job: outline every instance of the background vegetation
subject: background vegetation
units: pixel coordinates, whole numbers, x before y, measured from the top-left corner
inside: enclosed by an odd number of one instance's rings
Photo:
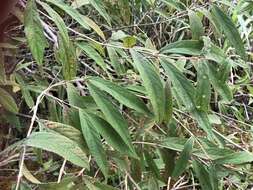
[[[224,0],[86,0],[28,0],[19,2],[13,13],[19,21],[18,25],[7,27],[8,41],[1,43],[1,56],[4,62],[0,64],[1,145],[0,160],[0,189],[95,190],[134,189],[138,190],[201,189],[205,190],[232,189],[253,189],[253,163],[252,144],[253,140],[252,115],[253,90],[252,65],[253,56],[252,52],[253,2],[249,0],[228,1]]]

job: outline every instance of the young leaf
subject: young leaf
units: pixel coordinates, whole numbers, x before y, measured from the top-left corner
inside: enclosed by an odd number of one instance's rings
[[[136,96],[128,90],[127,89],[98,77],[93,77],[89,79],[90,83],[96,86],[102,90],[107,92],[122,104],[139,112],[144,114],[149,115],[151,114],[147,107],[146,106],[141,99]]]
[[[93,85],[89,83],[88,84],[88,88],[93,98],[100,109],[103,113],[105,117],[107,120],[124,141],[124,143],[128,145],[132,152],[135,152],[134,149],[133,145],[132,145],[130,136],[127,123],[126,121],[118,110],[112,103],[112,102],[108,100],[108,98],[103,92]]]
[[[88,119],[86,119],[85,115],[82,111],[81,108],[79,111],[79,115],[81,123],[82,133],[84,137],[89,149],[91,154],[95,159],[98,165],[102,172],[103,172],[104,176],[108,176],[108,173],[109,169],[105,151],[101,142],[101,139],[99,134],[96,130],[96,129],[91,126],[91,124]]]
[[[43,29],[40,18],[39,19],[39,14],[37,13],[37,9],[36,5],[35,0],[30,0],[27,2],[27,6],[26,6],[24,23],[25,27],[25,32],[29,47],[34,58],[38,64],[42,65],[43,63],[43,61],[45,49],[47,46],[47,41],[44,35]]]
[[[154,67],[149,61],[147,61],[149,60],[139,53],[133,50],[131,50],[131,54],[133,58],[135,66],[139,72],[145,88],[152,105],[155,114],[156,120],[157,122],[161,122],[164,118],[165,106],[165,95],[163,86],[160,77]]]
[[[62,135],[56,133],[48,132],[37,132],[33,134],[25,141],[25,145],[38,148],[52,152],[53,152],[61,156],[65,159],[80,167],[89,168],[88,160],[85,154],[82,150],[78,145],[78,144],[66,137]]]
[[[16,104],[14,99],[12,97],[8,92],[1,88],[0,89],[0,105],[2,106],[7,110],[13,113],[18,113],[18,108]]]
[[[195,40],[199,40],[204,33],[204,30],[200,17],[197,15],[198,14],[190,10],[189,13],[190,26],[192,34],[192,39]]]
[[[177,161],[176,160],[176,164],[172,174],[173,177],[176,178],[180,176],[184,171],[187,166],[188,161],[190,158],[193,147],[193,138],[189,138],[184,146],[184,148],[179,157]]]
[[[84,16],[83,17],[83,18],[87,24],[88,25],[100,36],[103,40],[106,40],[105,36],[103,32],[97,24],[92,20],[88,17]]]
[[[244,59],[246,58],[246,54],[243,42],[237,29],[233,22],[231,20],[221,9],[214,5],[211,12],[213,17],[219,24],[222,30],[228,39],[231,44],[232,45],[233,45],[239,55]]]
[[[179,54],[194,55],[201,55],[201,51],[203,47],[203,42],[198,40],[181,40],[183,41],[179,41],[172,43],[171,43],[167,45],[160,50],[160,52],[164,54],[171,53]]]

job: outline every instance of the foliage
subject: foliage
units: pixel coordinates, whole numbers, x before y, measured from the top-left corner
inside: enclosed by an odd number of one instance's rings
[[[17,46],[26,46],[29,56],[24,52],[16,52],[20,59],[12,73],[8,76],[3,62],[0,66],[0,104],[4,109],[4,122],[9,123],[13,132],[12,144],[0,153],[4,158],[0,161],[0,165],[18,169],[19,173],[17,181],[13,181],[13,189],[96,189],[100,190],[127,189],[147,190],[164,189],[251,189],[253,177],[252,128],[252,100],[253,96],[252,79],[252,52],[253,2],[245,0],[235,1],[147,0],[120,0],[116,1],[82,0],[27,0],[24,12],[24,31],[11,38],[8,44],[2,44],[4,57],[15,42]],[[14,155],[20,153],[19,163],[9,161],[6,157]]]

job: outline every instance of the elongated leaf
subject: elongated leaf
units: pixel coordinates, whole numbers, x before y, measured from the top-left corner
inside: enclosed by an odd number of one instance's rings
[[[200,17],[197,15],[198,14],[192,11],[189,11],[189,16],[190,24],[192,35],[192,39],[197,40],[201,39],[199,38],[204,34],[204,30]]]
[[[231,44],[236,50],[239,55],[244,59],[246,58],[245,48],[239,33],[236,27],[229,17],[224,13],[221,9],[214,5],[212,9],[213,20],[214,18],[219,24],[222,30]]]
[[[69,40],[68,31],[63,19],[61,17],[56,11],[47,4],[40,1],[38,1],[41,6],[45,9],[56,25],[59,31],[60,36],[61,36],[65,43],[69,43]]]
[[[160,122],[164,119],[165,99],[165,95],[162,83],[160,77],[157,72],[156,72],[154,67],[144,56],[137,52],[133,50],[131,50],[131,54],[133,58],[135,66],[138,70],[140,74],[141,78],[143,82],[143,86],[144,86],[147,92],[148,96],[150,100],[156,117],[156,122]]]
[[[105,36],[103,32],[97,24],[92,20],[88,17],[84,16],[83,17],[84,21],[85,19],[86,24],[90,26],[103,40],[107,40],[105,38]]]
[[[38,64],[42,65],[43,63],[43,61],[45,49],[47,46],[48,45],[45,37],[43,32],[43,28],[41,22],[41,21],[37,12],[37,9],[36,4],[34,0],[29,0],[26,7],[25,14],[24,24],[25,26],[25,32],[29,47],[31,51],[34,58]]]
[[[187,9],[186,8],[184,4],[177,0],[160,0],[163,2],[167,5],[172,7],[180,11]]]
[[[194,40],[181,40],[183,41],[179,41],[172,43],[171,43],[167,45],[160,50],[162,54],[173,53],[178,54],[195,55],[200,55],[203,47],[203,43],[202,41]]]
[[[173,99],[172,95],[170,82],[168,80],[165,85],[165,114],[164,119],[167,124],[169,123],[172,118],[173,110],[173,102],[172,97]]]
[[[48,2],[58,7],[64,11],[80,24],[80,25],[86,29],[90,29],[90,28],[87,24],[83,18],[83,15],[82,15],[75,9],[63,2],[64,1],[58,0],[45,0]]]
[[[208,69],[206,65],[201,61],[199,61],[197,67],[197,80],[196,97],[196,101],[197,109],[204,111],[208,111],[211,97],[211,88],[209,79],[208,74]]]
[[[193,148],[193,138],[189,138],[191,139],[187,140],[186,145],[185,143],[184,148],[179,157],[177,161],[176,160],[176,164],[172,174],[173,177],[175,178],[181,175],[184,171],[187,166],[188,161],[190,158],[191,153]]]
[[[203,164],[198,162],[199,161],[194,161],[193,164],[193,168],[195,172],[197,177],[199,180],[201,188],[207,190],[215,190],[213,189],[212,188],[212,187],[209,176],[209,172]]]
[[[118,75],[120,75],[124,73],[124,68],[120,61],[120,59],[115,49],[111,47],[107,47],[108,55],[110,59],[111,64],[115,70]]]
[[[88,160],[86,156],[83,151],[79,148],[78,144],[66,137],[56,133],[48,132],[36,132],[31,135],[25,142],[26,145],[38,148],[52,152],[53,152],[61,156],[65,159],[80,167],[89,168]]]
[[[111,24],[110,17],[107,13],[105,9],[106,6],[104,5],[103,1],[97,0],[89,0],[90,3],[100,14],[107,22],[109,24]]]
[[[241,164],[253,162],[253,154],[251,152],[241,151],[243,152],[239,152],[233,153],[229,155],[223,157],[216,160],[215,159],[215,163],[224,164]]]
[[[12,97],[8,92],[1,88],[0,89],[0,105],[2,106],[7,110],[13,113],[18,113],[18,108],[16,104],[14,99]]]
[[[144,103],[136,96],[128,90],[127,89],[98,77],[91,77],[93,78],[89,79],[90,83],[91,83],[96,86],[102,90],[106,91],[108,93],[121,103],[130,108],[134,109],[139,112],[148,115],[152,114],[150,112]]]
[[[186,109],[190,111],[195,119],[196,119],[200,127],[208,134],[210,138],[213,138],[213,133],[211,129],[211,125],[209,121],[207,113],[197,110],[196,102],[195,97],[195,89],[190,81],[177,69],[174,65],[163,58],[161,58],[161,64],[164,69],[166,74],[171,80],[174,87],[175,91],[178,96],[177,98],[181,99],[181,100],[186,107]]]
[[[79,114],[81,123],[82,132],[89,149],[91,154],[95,159],[99,167],[105,176],[109,175],[108,174],[109,169],[105,151],[103,147],[99,133],[96,130],[96,129],[91,126],[91,124],[87,118],[86,120],[85,114],[81,111],[83,110],[79,110]]]
[[[152,173],[157,179],[161,179],[160,173],[158,168],[156,164],[151,156],[149,152],[145,151],[144,153],[147,164],[149,168]]]
[[[87,54],[87,56],[94,60],[96,64],[102,68],[104,70],[106,70],[106,65],[103,59],[100,55],[93,47],[86,43],[77,43],[77,46]]]
[[[232,100],[233,96],[233,95],[228,85],[224,79],[224,73],[220,73],[222,72],[219,67],[218,65],[218,69],[213,63],[205,63],[207,66],[210,79],[210,81],[215,90],[220,94],[224,101],[228,103]],[[225,63],[223,64],[228,64],[226,63]],[[224,72],[224,70],[222,71]]]
[[[61,36],[59,39],[59,46],[57,50],[56,49],[56,54],[55,54],[57,62],[61,63],[63,68],[62,70],[63,74],[65,80],[71,80],[74,78],[75,78],[77,71],[77,61],[76,52],[72,42],[66,42]]]
[[[85,113],[83,110],[82,112],[84,117],[89,120],[92,125],[108,143],[111,146],[117,151],[121,153],[122,154],[132,156],[132,157],[135,156],[132,151],[127,145],[114,128],[106,121],[99,117],[94,114],[90,113]]]
[[[117,109],[103,92],[93,85],[89,83],[88,84],[88,88],[90,92],[96,103],[103,113],[105,117],[107,120],[124,141],[124,143],[128,145],[128,147],[133,151],[131,152],[135,152],[133,146],[131,142],[130,134],[129,133],[128,126],[126,121]]]

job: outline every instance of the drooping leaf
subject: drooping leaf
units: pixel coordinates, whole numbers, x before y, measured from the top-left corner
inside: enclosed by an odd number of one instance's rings
[[[106,91],[108,93],[121,103],[128,107],[133,109],[141,113],[143,113],[147,115],[150,115],[150,112],[144,103],[136,96],[128,90],[114,83],[110,82],[98,77],[93,77],[89,79],[90,83],[91,83],[96,86],[102,90]]]
[[[56,133],[48,132],[35,132],[25,141],[25,145],[38,148],[52,152],[53,152],[61,156],[65,159],[80,167],[89,168],[88,160],[84,152],[79,148],[78,144],[66,137],[62,135]]]
[[[83,15],[82,15],[75,9],[65,3],[61,0],[45,0],[48,2],[58,7],[64,11],[80,24],[83,28],[87,29],[91,29],[90,28],[87,24],[83,18]]]
[[[201,51],[203,47],[203,42],[198,40],[182,40],[180,41],[176,41],[178,42],[171,43],[167,45],[160,50],[161,53],[165,54],[172,53],[178,54],[195,55],[201,55]]]
[[[29,47],[34,58],[38,64],[42,65],[43,63],[43,61],[45,49],[48,46],[47,41],[44,35],[43,29],[40,18],[39,19],[39,14],[38,14],[36,5],[35,0],[29,0],[26,7],[25,14],[24,18],[25,32]]]
[[[106,119],[111,125],[114,129],[120,136],[123,140],[126,145],[130,148],[132,152],[135,152],[133,146],[131,142],[130,134],[129,133],[128,126],[126,121],[118,110],[112,103],[104,93],[92,84],[88,83],[88,88],[93,98],[100,109],[103,113]]]
[[[87,43],[77,43],[77,46],[87,54],[87,56],[94,60],[96,64],[102,68],[104,70],[106,70],[106,65],[103,58],[100,55],[92,46]]]
[[[99,167],[105,176],[108,176],[108,173],[109,169],[105,151],[103,147],[99,133],[97,132],[95,128],[92,127],[90,122],[85,115],[81,109],[80,108],[79,113],[81,123],[82,133],[88,146],[89,150],[91,154],[95,159]]]
[[[204,33],[204,30],[200,17],[197,15],[198,14],[192,11],[189,11],[190,29],[191,28],[192,35],[192,39],[195,40],[199,40],[200,38]]]
[[[115,49],[111,47],[107,47],[108,57],[109,55],[111,65],[112,65],[118,75],[120,75],[124,73],[124,68],[120,61],[120,59]]]
[[[239,33],[236,27],[229,17],[218,7],[215,5],[213,5],[211,13],[212,13],[213,19],[215,19],[219,24],[222,30],[227,38],[231,44],[236,50],[239,55],[244,59],[246,58],[245,48]]]
[[[146,90],[154,111],[156,119],[157,122],[161,122],[164,118],[165,100],[165,95],[162,83],[160,77],[154,67],[150,62],[149,60],[139,53],[133,50],[131,50],[131,54],[133,58],[135,67],[136,67],[140,74],[141,78],[143,82],[143,86],[144,86]]]
[[[0,88],[0,105],[4,107],[4,109],[13,113],[18,113],[18,108],[16,103],[12,96],[6,91],[4,89]]]
[[[219,93],[225,102],[229,102],[232,100],[233,96],[232,92],[230,89],[230,88],[225,80],[226,77],[224,77],[224,71],[225,70],[221,71],[219,66],[220,65],[216,66],[212,63],[205,63],[208,69],[208,76],[210,77],[210,81],[215,90]],[[227,64],[229,63],[225,62],[221,64]],[[226,67],[225,65],[224,67]]]
[[[176,162],[175,167],[173,171],[172,176],[175,178],[179,176],[183,173],[187,166],[188,161],[190,158],[193,147],[193,138],[189,138],[184,146],[184,148],[179,157],[177,161]]]
[[[111,146],[117,151],[121,153],[122,154],[132,156],[132,157],[135,156],[132,151],[120,136],[117,132],[108,122],[96,115],[91,113],[85,113],[83,110],[83,114],[85,117],[92,125],[108,143]]]
[[[103,40],[106,40],[105,36],[103,32],[97,24],[91,19],[89,17],[83,16],[83,18],[88,26],[92,28]]]
[[[110,17],[107,13],[105,9],[106,6],[104,5],[103,1],[97,0],[89,0],[90,3],[100,14],[107,22],[110,26],[111,25],[111,21]]]

